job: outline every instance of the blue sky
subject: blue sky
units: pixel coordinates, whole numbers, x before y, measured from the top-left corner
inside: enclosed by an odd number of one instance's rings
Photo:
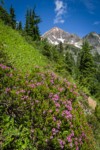
[[[27,9],[30,8],[34,8],[35,5],[36,7],[36,13],[41,17],[42,21],[39,26],[41,34],[45,33],[47,31],[53,27],[57,26],[58,27],[66,31],[67,32],[74,33],[82,37],[89,33],[90,32],[95,32],[100,33],[100,0],[5,0],[5,7],[8,11],[11,5],[12,4],[15,10],[16,16],[17,21],[22,21],[24,26],[25,20],[25,14]]]

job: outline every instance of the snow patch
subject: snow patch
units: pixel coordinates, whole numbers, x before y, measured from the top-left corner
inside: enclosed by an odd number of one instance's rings
[[[53,35],[51,36],[55,39],[57,38]]]
[[[81,45],[80,44],[76,42],[76,43],[73,44],[76,46],[76,47],[81,48]]]
[[[56,27],[54,27],[54,30],[58,31],[60,30]]]
[[[63,44],[65,40],[66,39],[61,38],[58,38],[58,40],[62,42]]]
[[[60,44],[56,41],[53,43],[56,45]]]
[[[71,40],[70,44],[74,44],[74,40]]]
[[[48,39],[51,44],[57,45],[60,44],[56,41],[53,42],[49,37]]]

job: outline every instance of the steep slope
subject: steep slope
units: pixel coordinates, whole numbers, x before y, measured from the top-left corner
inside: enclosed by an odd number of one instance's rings
[[[3,150],[24,150],[28,149],[33,150],[59,150],[63,149],[73,150],[95,150],[95,144],[92,131],[88,124],[83,110],[80,104],[82,100],[86,102],[86,98],[80,93],[76,85],[71,83],[66,79],[64,79],[53,72],[49,70],[44,71],[35,66],[31,73],[25,73],[23,77],[23,70],[27,72],[30,69],[37,64],[44,67],[46,63],[46,61],[42,55],[30,45],[26,43],[24,39],[16,32],[10,28],[5,26],[1,23],[0,29],[1,27],[0,33],[2,33],[0,37],[0,46],[5,49],[10,58],[12,65],[17,67],[18,69],[21,68],[21,71],[10,67],[4,64],[0,64],[0,110],[0,130],[1,128],[0,135],[1,133],[0,142],[0,148]]]
[[[78,45],[77,42],[79,42],[81,40],[77,35],[68,33],[69,32],[66,32],[61,29],[57,27],[55,27],[53,28],[45,33],[43,33],[45,34],[41,37],[45,39],[46,38],[51,44],[55,44],[56,45],[60,43],[60,42],[70,44],[74,44],[74,46],[76,42],[76,47]]]
[[[93,138],[93,134],[91,129],[87,123],[87,120],[82,109],[80,105],[80,100],[84,100],[85,103],[85,98],[78,91],[76,85],[69,82],[67,80],[60,77],[52,71],[41,72],[39,68],[35,68],[32,74],[27,74],[23,77],[20,71],[20,75],[17,70],[14,70],[7,66],[0,64],[0,81],[1,81],[0,85],[2,88],[0,99],[0,105],[1,103],[0,110],[1,116],[0,120],[2,124],[0,124],[1,132],[0,143],[1,141],[1,150],[24,150],[28,149],[33,150],[78,150],[95,150],[95,143]]]
[[[100,35],[95,32],[92,32],[90,33],[84,37],[83,36],[83,41],[86,40],[89,42],[92,47],[92,51],[93,53],[98,52],[100,55]]]
[[[81,38],[74,34],[69,34],[71,33],[66,32],[61,29],[57,27],[55,27],[45,33],[44,34],[42,37],[44,40],[45,38],[52,44],[57,45],[61,42],[65,44],[69,44],[74,46],[78,48],[81,48],[83,41],[86,40],[89,42],[92,47],[92,52],[93,54],[97,52],[98,53],[100,54],[100,35],[94,32],[92,32],[87,35],[81,39]]]
[[[12,64],[14,64],[14,66],[18,68],[23,70],[24,71],[31,71],[32,68],[34,68],[34,66],[39,65],[39,66],[43,66],[47,65],[48,62],[44,56],[39,53],[39,51],[34,48],[26,42],[24,38],[16,31],[12,30],[10,27],[6,26],[0,21],[0,48],[5,50],[5,51],[8,55]]]

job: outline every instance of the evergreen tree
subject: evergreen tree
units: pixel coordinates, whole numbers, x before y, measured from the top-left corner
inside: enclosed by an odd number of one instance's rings
[[[21,20],[18,24],[18,25],[17,29],[21,31],[22,29],[22,23]]]
[[[3,20],[6,25],[11,25],[11,20],[10,16],[6,10],[1,6],[0,7],[0,19]]]
[[[26,13],[26,18],[25,27],[25,31],[28,35],[29,33],[29,11],[28,9]]]
[[[38,25],[41,21],[40,17],[36,15],[35,10],[30,10],[32,9],[28,10],[27,9],[26,17],[25,30],[25,31],[27,34],[27,35],[31,36],[33,40],[40,40],[40,34]]]
[[[63,43],[61,41],[58,46],[59,52],[62,53],[63,53],[63,48],[64,50],[63,46]]]
[[[0,4],[3,5],[4,4],[4,0],[0,0]]]
[[[91,49],[91,48],[88,42],[86,41],[85,41],[82,46],[82,50],[80,54],[80,62],[79,66],[80,76],[80,83],[84,85],[84,86],[88,86],[89,87],[91,83],[91,82],[94,78],[95,71],[94,66],[94,62],[93,57],[90,51]]]
[[[20,20],[19,25],[19,30],[22,30],[22,22]]]
[[[15,29],[16,29],[16,18],[14,9],[11,4],[10,11],[11,23],[12,28]]]
[[[65,60],[67,72],[68,71],[72,76],[74,72],[75,63],[74,59],[71,53],[67,50],[67,52],[65,56]]]

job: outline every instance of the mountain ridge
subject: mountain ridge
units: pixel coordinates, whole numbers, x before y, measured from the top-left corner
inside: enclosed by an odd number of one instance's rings
[[[82,46],[82,42],[83,44],[84,40],[87,40],[92,47],[92,51],[93,53],[96,52],[100,54],[100,34],[99,34],[95,32],[91,32],[86,35],[82,38],[81,38],[76,34],[72,34],[63,30],[62,29],[57,27],[54,27],[52,28],[46,32],[42,35],[42,39],[47,39],[49,43],[54,44],[52,45],[57,45],[61,42],[64,44],[69,44],[73,45],[78,48],[81,48]]]

